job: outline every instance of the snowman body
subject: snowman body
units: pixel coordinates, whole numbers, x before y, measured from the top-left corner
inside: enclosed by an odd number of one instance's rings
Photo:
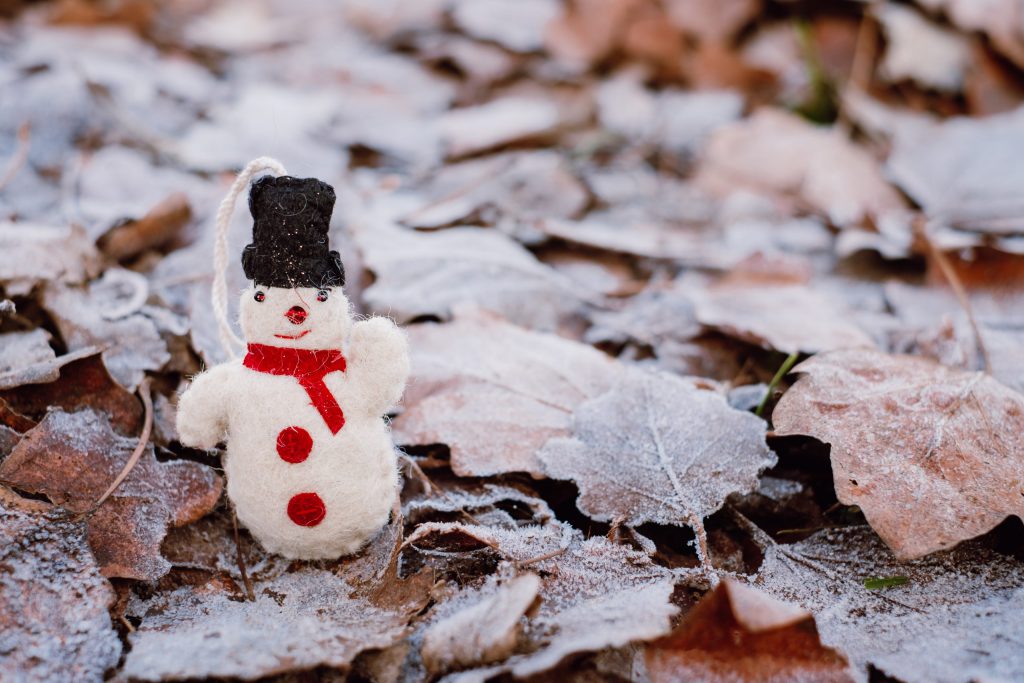
[[[255,248],[242,262],[254,283],[241,294],[239,320],[247,346],[246,355],[197,375],[178,401],[177,428],[182,444],[206,449],[224,441],[227,493],[240,521],[267,550],[295,559],[330,559],[355,552],[381,530],[396,502],[398,487],[396,454],[384,416],[400,398],[410,369],[405,334],[389,319],[377,317],[355,322],[342,286],[345,276],[336,252],[324,252],[333,190],[316,180],[280,177],[254,184],[253,195],[260,189],[259,206],[253,208],[258,248],[260,231],[304,231],[304,241],[287,234],[289,246],[301,256],[290,261]]]

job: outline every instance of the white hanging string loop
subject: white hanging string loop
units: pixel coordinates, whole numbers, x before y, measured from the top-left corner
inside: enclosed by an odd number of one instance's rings
[[[214,277],[212,289],[212,305],[218,325],[221,344],[228,357],[233,358],[237,357],[236,347],[244,347],[244,341],[236,335],[228,321],[228,307],[226,273],[228,265],[228,229],[238,196],[246,189],[253,178],[260,173],[267,172],[280,176],[288,174],[282,164],[275,159],[268,157],[260,157],[250,162],[238,175],[219,207],[216,216],[216,237],[214,247]]]

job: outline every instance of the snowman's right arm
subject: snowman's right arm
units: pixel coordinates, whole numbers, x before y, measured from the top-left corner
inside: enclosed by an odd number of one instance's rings
[[[232,397],[231,366],[223,363],[195,376],[190,385],[179,397],[176,424],[181,443],[185,446],[208,449],[224,440],[228,427],[228,408]]]

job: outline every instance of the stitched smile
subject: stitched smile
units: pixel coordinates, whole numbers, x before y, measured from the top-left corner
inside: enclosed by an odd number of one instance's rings
[[[274,336],[278,338],[287,339],[298,339],[304,336],[311,331],[307,329],[295,335],[289,335],[275,334]]]

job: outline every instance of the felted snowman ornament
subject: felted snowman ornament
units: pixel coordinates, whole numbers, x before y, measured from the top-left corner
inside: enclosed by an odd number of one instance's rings
[[[237,196],[260,171],[273,170],[280,175],[264,175],[252,183],[248,204],[254,221],[252,243],[245,247],[241,262],[250,286],[241,294],[239,319],[246,347],[245,355],[198,374],[178,400],[177,427],[183,445],[207,449],[226,441],[225,469],[228,495],[240,521],[267,550],[296,560],[334,558],[360,550],[387,522],[398,491],[397,457],[384,416],[400,399],[410,370],[405,334],[389,319],[377,317],[355,322],[343,289],[345,274],[338,252],[329,249],[328,230],[335,200],[333,187],[315,179],[290,178],[274,160],[258,159],[243,171],[219,211],[214,304],[226,345],[234,335],[225,317],[226,228]]]

